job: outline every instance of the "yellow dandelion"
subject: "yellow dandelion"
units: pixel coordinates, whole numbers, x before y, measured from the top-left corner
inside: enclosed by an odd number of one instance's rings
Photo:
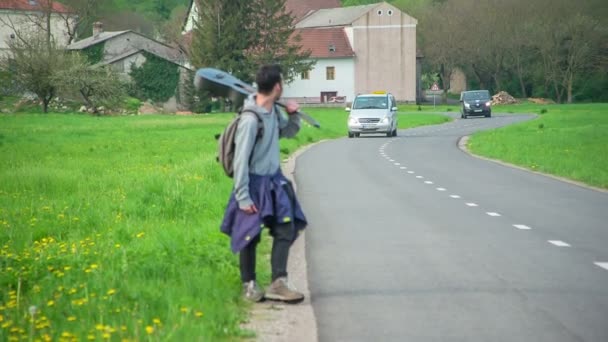
[[[100,331],[104,330],[104,326],[101,324],[96,324],[95,327],[96,330]]]
[[[99,266],[96,264],[91,264],[90,267],[92,269],[97,269]]]
[[[0,327],[2,327],[4,329],[11,327],[13,323],[11,322],[13,321],[9,321],[2,323],[2,325]]]
[[[78,291],[74,288],[71,288],[68,292],[70,294],[74,294]]]
[[[189,311],[189,309],[185,307],[183,307],[179,310],[183,313],[188,313]]]
[[[47,306],[51,307],[52,306],[56,303],[52,300],[50,300],[47,302]]]
[[[157,325],[161,325],[161,320],[158,318],[154,318],[153,321],[153,323]]]
[[[67,271],[71,270],[71,266],[64,266],[64,271]]]
[[[76,321],[77,318],[74,316],[70,316],[66,319],[71,322]]]
[[[196,311],[195,314],[196,317],[202,317],[203,315],[204,314],[200,311]]]
[[[122,327],[121,325],[121,331],[126,332],[127,331],[127,327],[123,325]]]
[[[107,295],[110,296],[115,294],[116,292],[116,290],[115,289],[111,289],[107,291]]]
[[[52,340],[51,336],[47,333],[46,332],[43,336],[43,340],[46,342],[48,342],[52,341]]]
[[[104,339],[110,339],[111,335],[110,334],[106,332],[107,333],[103,333],[102,336]]]
[[[86,270],[85,268],[85,273],[90,273],[93,271],[91,269],[87,268]]]
[[[95,335],[90,334],[88,335],[87,336],[87,340],[92,340],[90,341],[96,340],[96,339]]]
[[[116,245],[115,243],[115,248],[118,248],[116,249],[121,248],[121,245],[117,243]]]
[[[150,326],[146,326],[145,331],[146,329],[147,334],[153,334],[155,329],[153,328],[155,327]]]
[[[137,238],[141,238],[146,234],[144,232],[141,232],[137,234],[136,236]]]
[[[4,320],[3,314],[2,316],[0,313],[0,322],[3,322]]]

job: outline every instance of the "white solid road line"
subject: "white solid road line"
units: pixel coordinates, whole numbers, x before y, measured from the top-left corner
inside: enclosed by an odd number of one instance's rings
[[[608,262],[595,262],[594,264],[606,270],[608,270]]]
[[[571,247],[571,245],[565,242],[558,240],[548,240],[548,242],[556,246],[561,247]]]
[[[455,199],[459,199],[462,197],[458,195],[450,195],[450,197]]]
[[[500,217],[501,215],[499,213],[493,212],[487,212],[486,214],[493,217]]]
[[[520,224],[514,224],[513,226],[518,229],[523,230],[529,230],[532,229],[528,226]]]

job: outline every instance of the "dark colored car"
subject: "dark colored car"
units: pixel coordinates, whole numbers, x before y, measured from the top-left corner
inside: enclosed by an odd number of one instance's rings
[[[462,92],[460,97],[461,107],[461,117],[465,119],[470,116],[480,116],[491,117],[491,98],[488,90],[476,90],[472,91],[468,91]]]

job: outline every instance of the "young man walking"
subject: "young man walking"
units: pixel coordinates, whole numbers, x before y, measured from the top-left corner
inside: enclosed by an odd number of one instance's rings
[[[306,219],[297,200],[291,183],[285,178],[280,169],[280,157],[279,138],[290,138],[295,136],[300,129],[299,108],[296,102],[288,102],[286,106],[287,117],[278,109],[275,103],[281,96],[283,87],[280,67],[276,65],[268,65],[260,68],[256,76],[258,91],[245,101],[235,137],[234,174],[234,189],[229,201],[221,228],[223,232],[231,236],[231,246],[234,253],[239,252],[241,277],[243,284],[244,295],[247,300],[258,302],[265,298],[290,303],[297,303],[303,300],[304,296],[291,287],[287,280],[287,265],[289,250],[299,233],[306,225]],[[271,255],[272,281],[265,294],[256,281],[256,248],[260,240],[262,227],[268,227],[273,240]]]

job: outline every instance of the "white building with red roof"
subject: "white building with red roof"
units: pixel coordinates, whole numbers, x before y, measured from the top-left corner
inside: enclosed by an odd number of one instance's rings
[[[50,15],[51,21],[51,33],[57,45],[61,47],[66,46],[69,40],[68,27],[65,20],[73,20],[75,16],[68,7],[57,1],[51,0],[0,0],[0,51],[8,49],[8,45],[11,40],[19,39],[19,37],[25,37],[29,34],[42,31],[41,27],[46,27],[45,19],[47,15]]]
[[[417,20],[387,2],[358,6],[340,7],[340,0],[286,0],[286,11],[294,16],[295,34],[299,34],[301,39],[297,44],[301,45],[303,50],[311,52],[311,57],[316,63],[312,70],[297,77],[293,82],[285,85],[283,97],[295,99],[300,103],[351,102],[358,93],[369,93],[375,91],[384,91],[392,93],[398,101],[409,102],[416,102],[417,75],[416,32]],[[184,27],[184,34],[191,32],[198,14],[198,1],[193,0]]]
[[[284,96],[288,98],[294,98],[301,102],[313,102],[352,101],[357,94],[378,91],[384,91],[392,93],[398,101],[415,102],[417,81],[416,36],[417,20],[387,2],[382,2],[374,4],[339,8],[321,9],[310,12],[296,23],[296,33],[302,37],[301,43],[303,50],[311,50],[311,56],[317,63],[309,73],[305,73],[285,87]]]

